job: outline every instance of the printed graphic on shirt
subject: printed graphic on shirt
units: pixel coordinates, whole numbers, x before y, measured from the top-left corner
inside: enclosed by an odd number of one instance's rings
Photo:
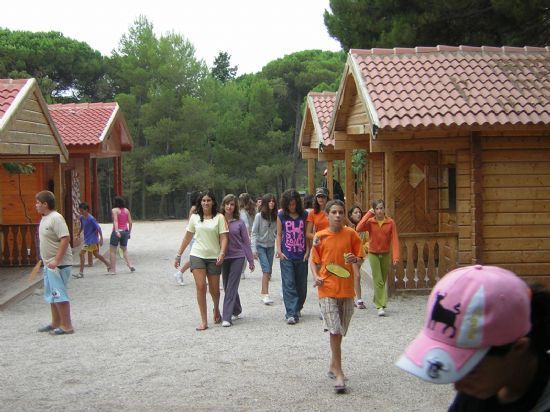
[[[295,222],[291,220],[284,221],[285,227],[285,238],[284,240],[286,249],[291,252],[301,252],[305,250],[304,225],[304,221],[302,220]]]

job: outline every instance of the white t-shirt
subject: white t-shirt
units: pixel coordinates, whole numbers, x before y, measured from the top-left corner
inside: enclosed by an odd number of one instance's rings
[[[221,250],[219,238],[220,233],[227,233],[228,229],[226,221],[224,217],[221,213],[219,213],[211,219],[205,219],[201,223],[199,214],[193,214],[190,219],[188,224],[187,231],[194,233],[194,242],[191,250],[190,255],[206,259],[217,259]]]
[[[43,216],[39,225],[39,232],[40,254],[44,264],[51,262],[55,257],[60,246],[61,238],[70,236],[68,228],[63,216],[56,211],[52,211],[47,215]],[[59,263],[58,266],[68,265],[72,265],[72,251],[70,245],[69,245],[62,259]]]

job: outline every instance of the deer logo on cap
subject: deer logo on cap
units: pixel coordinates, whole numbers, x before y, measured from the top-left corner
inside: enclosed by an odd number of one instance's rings
[[[452,310],[448,309],[443,306],[441,302],[446,296],[446,294],[441,294],[438,292],[432,309],[431,316],[428,326],[433,330],[437,322],[445,324],[445,325],[442,331],[444,335],[447,329],[452,328],[452,334],[448,337],[453,338],[455,335],[457,330],[455,324],[456,316],[461,313],[460,310],[460,303],[455,304]]]

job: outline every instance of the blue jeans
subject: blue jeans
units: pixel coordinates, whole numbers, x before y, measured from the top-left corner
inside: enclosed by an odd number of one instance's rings
[[[264,247],[257,245],[257,253],[260,264],[261,265],[262,273],[266,273],[271,274],[272,272],[272,268],[274,256],[274,247]]]
[[[300,260],[291,260],[281,259],[280,262],[283,296],[286,312],[285,318],[294,317],[297,321],[299,318],[298,314],[302,309],[306,299],[307,293],[308,262]]]

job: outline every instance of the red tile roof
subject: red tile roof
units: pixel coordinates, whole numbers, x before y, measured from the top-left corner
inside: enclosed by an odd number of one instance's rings
[[[30,79],[0,79],[0,119],[2,119],[15,99],[18,94],[29,80]]]
[[[382,130],[389,131],[446,127],[492,127],[506,125],[550,125],[550,48],[527,47],[523,48],[501,47],[438,46],[432,47],[358,50],[352,48],[348,61],[356,76],[363,79],[362,89],[375,124]]]
[[[319,127],[322,134],[320,142],[324,145],[329,144],[330,136],[330,122],[334,112],[336,97],[336,92],[321,92],[323,93],[310,92],[308,95],[308,100],[312,109],[312,115],[314,120],[316,133]]]
[[[102,142],[108,129],[112,122],[118,110],[118,105],[115,101],[108,103],[85,103],[59,104],[49,105],[48,107],[52,117],[65,145],[69,146],[82,145],[96,145]]]

